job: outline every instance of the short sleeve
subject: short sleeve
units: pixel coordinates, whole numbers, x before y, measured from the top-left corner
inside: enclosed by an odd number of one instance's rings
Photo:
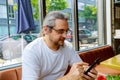
[[[34,48],[30,49],[32,48],[27,48],[23,51],[22,58],[22,80],[38,80],[39,79],[40,71],[40,65],[38,64],[38,60],[36,59],[38,59],[35,55],[36,53]]]
[[[71,66],[73,64],[77,62],[82,62],[82,60],[79,56],[77,52],[73,49],[71,49],[70,54],[70,61],[69,65]]]

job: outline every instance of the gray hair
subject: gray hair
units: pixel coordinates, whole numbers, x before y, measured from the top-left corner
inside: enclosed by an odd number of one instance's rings
[[[52,28],[53,27],[55,26],[55,20],[58,19],[63,19],[68,20],[68,16],[64,13],[60,11],[50,11],[52,12],[48,13],[43,22],[43,26],[47,26]]]

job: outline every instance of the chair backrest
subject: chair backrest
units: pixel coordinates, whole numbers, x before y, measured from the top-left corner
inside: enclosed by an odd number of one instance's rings
[[[8,69],[10,70],[6,70],[0,71],[0,80],[18,80],[17,77],[15,69]]]
[[[111,46],[107,45],[104,45],[106,46],[103,46],[96,48],[88,50],[81,52],[79,52],[79,55],[83,61],[88,63],[91,64],[92,64],[93,61],[99,57],[100,59],[101,57],[101,61],[102,61],[114,56],[113,48]]]
[[[18,80],[22,80],[22,67],[17,67],[19,68],[15,68],[18,79]]]
[[[15,68],[9,69],[1,71],[0,72],[0,80],[22,80],[22,67],[17,67]]]

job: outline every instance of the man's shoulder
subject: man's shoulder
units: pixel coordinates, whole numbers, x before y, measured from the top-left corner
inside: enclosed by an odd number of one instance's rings
[[[42,46],[42,38],[38,38],[36,39],[27,45],[26,48],[32,48],[33,49],[39,46],[39,48],[41,44]]]

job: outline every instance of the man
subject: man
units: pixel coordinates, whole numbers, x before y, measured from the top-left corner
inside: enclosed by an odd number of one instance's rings
[[[86,76],[84,73],[84,66],[88,66],[88,64],[83,62],[82,61],[79,57],[78,54],[76,54],[74,50],[70,44],[69,42],[65,41],[67,34],[69,34],[68,21],[67,23],[68,18],[67,17],[64,13],[57,11],[52,11],[54,12],[50,12],[45,18],[43,24],[43,30],[44,36],[39,38],[35,40],[29,44],[28,44],[24,50],[23,54],[22,69],[22,74],[23,80],[81,80],[79,79],[86,80],[94,80],[97,76],[97,71],[94,69],[92,69]],[[68,74],[64,75],[67,69],[68,65],[72,66]]]

